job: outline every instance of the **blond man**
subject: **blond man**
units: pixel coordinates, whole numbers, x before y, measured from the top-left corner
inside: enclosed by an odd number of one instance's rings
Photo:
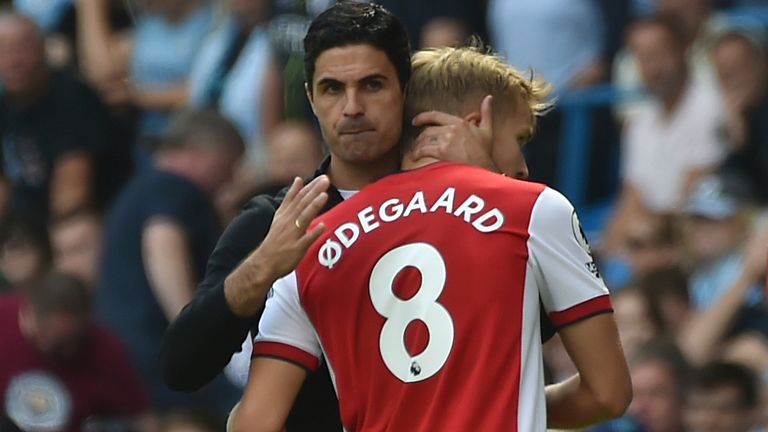
[[[237,431],[279,430],[303,380],[324,358],[331,371],[339,398],[342,421],[347,431],[543,431],[548,427],[576,427],[623,414],[631,395],[626,363],[619,344],[608,293],[598,274],[571,204],[560,194],[542,185],[508,178],[527,174],[520,148],[533,130],[535,118],[548,108],[545,85],[528,79],[496,57],[473,48],[447,49],[418,52],[413,58],[413,73],[407,95],[406,114],[427,111],[417,123],[443,116],[428,110],[446,111],[443,125],[450,127],[450,118],[483,124],[477,129],[492,133],[491,147],[485,150],[503,175],[464,164],[441,162],[418,154],[432,142],[433,129],[420,134],[415,127],[404,132],[402,171],[375,182],[313,222],[312,231],[325,230],[292,273],[275,283],[256,336],[248,387],[230,426]],[[545,390],[539,338],[539,298],[580,371],[573,379]],[[476,112],[482,101],[487,115],[490,107],[486,95],[493,96],[493,117]],[[293,205],[298,191],[294,188],[283,205]],[[311,202],[311,193],[299,199]]]

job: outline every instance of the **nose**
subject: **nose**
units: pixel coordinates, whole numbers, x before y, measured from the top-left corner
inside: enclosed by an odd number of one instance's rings
[[[343,115],[347,117],[356,117],[360,116],[364,114],[364,110],[360,101],[358,93],[353,89],[349,89],[346,93],[346,98],[343,111]]]
[[[516,174],[516,178],[523,180],[524,180],[528,179],[529,175],[529,170],[526,162],[524,158],[523,158]]]

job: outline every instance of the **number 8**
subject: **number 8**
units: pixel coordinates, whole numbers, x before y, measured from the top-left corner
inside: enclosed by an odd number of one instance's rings
[[[436,374],[446,363],[454,341],[454,326],[450,314],[437,300],[445,287],[446,273],[445,263],[440,253],[431,245],[424,243],[413,243],[395,248],[384,255],[374,266],[369,283],[369,289],[371,300],[376,311],[387,319],[381,330],[379,344],[383,361],[392,374],[405,383],[422,381]],[[420,272],[422,282],[417,294],[408,300],[402,300],[393,293],[394,278],[406,267],[414,267]],[[405,332],[409,324],[417,319],[426,324],[429,334],[429,342],[422,352],[414,356],[409,354],[405,345]]]

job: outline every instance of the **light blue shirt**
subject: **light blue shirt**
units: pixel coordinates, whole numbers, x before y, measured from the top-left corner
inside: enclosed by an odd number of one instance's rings
[[[161,91],[170,89],[186,82],[190,70],[202,43],[211,29],[213,17],[213,8],[206,3],[179,21],[172,22],[159,15],[147,14],[140,17],[134,30],[134,49],[131,68],[134,85],[141,89]],[[140,123],[140,133],[159,133],[166,126],[172,113],[168,111],[145,111]]]
[[[252,147],[263,141],[261,126],[262,108],[261,104],[265,78],[272,56],[269,36],[266,28],[259,27],[253,30],[234,64],[225,78],[219,102],[219,111],[237,126],[248,146]],[[215,30],[206,40],[192,68],[189,80],[190,104],[195,107],[200,107],[205,103],[206,93],[215,73],[237,32],[236,25],[230,20]]]
[[[72,0],[14,0],[13,5],[14,9],[23,15],[31,19],[42,29],[44,33],[50,33],[60,22],[65,12],[72,7]]]
[[[597,60],[602,54],[604,42],[604,30],[600,12],[594,1],[588,0],[490,0],[487,21],[493,48],[508,60],[511,65],[522,70],[532,67],[535,73],[553,84],[556,92],[564,91],[572,79],[587,66]]]
[[[697,269],[691,276],[689,284],[691,301],[695,308],[699,310],[705,310],[710,308],[728,289],[737,279],[743,267],[742,256],[738,253],[733,253],[705,267]],[[762,300],[763,296],[761,287],[757,284],[750,288],[745,298],[745,306],[757,306]]]

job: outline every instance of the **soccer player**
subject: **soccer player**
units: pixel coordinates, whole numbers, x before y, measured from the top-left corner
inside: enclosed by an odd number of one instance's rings
[[[629,375],[612,315],[609,294],[599,275],[572,205],[561,194],[540,184],[524,182],[472,166],[416,157],[413,137],[419,132],[411,127],[403,139],[403,172],[382,178],[317,219],[309,231],[316,234],[325,229],[293,272],[275,283],[259,327],[248,385],[231,424],[238,431],[280,430],[302,380],[325,359],[334,378],[344,427],[349,431],[543,431],[548,427],[580,427],[623,414],[632,396]],[[531,132],[534,118],[546,107],[541,83],[527,80],[500,59],[471,48],[445,49],[416,53],[407,98],[407,115],[438,108],[469,120],[481,118],[476,111],[484,94],[494,95],[492,158],[503,172],[515,171],[523,160],[519,149]],[[564,383],[544,388],[539,329],[539,297],[554,322],[579,373]],[[314,105],[334,103],[333,96],[315,96]],[[294,223],[300,236],[306,222],[300,213]],[[294,187],[285,200],[296,211]],[[312,193],[299,197],[306,204]]]

